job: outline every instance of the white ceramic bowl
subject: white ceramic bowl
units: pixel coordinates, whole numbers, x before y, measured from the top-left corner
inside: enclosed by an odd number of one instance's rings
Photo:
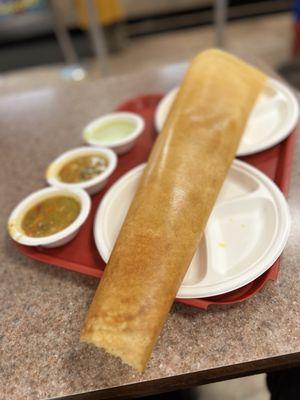
[[[129,151],[134,145],[138,137],[140,136],[144,129],[145,124],[143,118],[137,114],[129,112],[117,112],[113,113],[107,114],[94,120],[85,127],[83,134],[84,139],[87,144],[94,146],[99,146],[108,147],[114,150],[118,154],[123,154]],[[93,130],[109,122],[118,121],[125,121],[123,120],[134,122],[134,127],[131,133],[124,138],[119,140],[105,141],[98,140],[88,137]]]
[[[66,152],[61,155],[52,162],[47,169],[46,174],[46,179],[49,185],[58,187],[63,188],[78,189],[76,188],[84,189],[90,194],[94,194],[100,191],[105,185],[109,177],[113,172],[117,165],[117,156],[112,150],[105,148],[96,147],[92,148],[86,146],[73,149]],[[59,177],[59,172],[64,165],[79,156],[87,156],[91,154],[98,154],[104,156],[108,161],[108,165],[106,169],[101,173],[95,177],[91,179],[76,183],[70,183],[62,182]]]
[[[91,201],[89,195],[83,189],[65,189],[53,187],[45,188],[32,193],[20,202],[12,212],[9,217],[8,224],[8,232],[13,239],[19,243],[29,246],[58,247],[67,243],[75,237],[80,228],[87,218],[89,214],[91,206]],[[26,212],[32,207],[39,202],[56,195],[66,195],[74,197],[80,203],[81,207],[79,214],[75,220],[68,226],[64,229],[52,235],[43,237],[30,237],[25,234],[21,227],[22,219]]]

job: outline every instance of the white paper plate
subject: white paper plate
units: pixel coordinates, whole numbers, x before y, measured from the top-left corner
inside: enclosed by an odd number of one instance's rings
[[[254,280],[268,269],[280,255],[286,243],[290,229],[290,217],[287,203],[283,195],[274,183],[260,171],[244,162],[236,160],[233,163],[208,222],[204,236],[194,257],[177,296],[181,298],[198,298],[219,295],[239,288]],[[106,194],[98,209],[94,224],[94,235],[97,248],[104,261],[107,262],[138,185],[144,167],[144,163],[130,171],[118,180]]]
[[[299,115],[299,107],[298,102],[292,91],[285,85],[274,79],[268,78],[267,83],[263,91],[259,97],[250,116],[237,153],[238,156],[244,156],[265,150],[279,143],[290,134],[295,127],[297,123]],[[161,130],[179,88],[175,88],[164,96],[158,105],[155,115],[155,126],[158,132]]]

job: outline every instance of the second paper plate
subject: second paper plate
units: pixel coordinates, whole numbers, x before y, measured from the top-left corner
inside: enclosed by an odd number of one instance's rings
[[[299,113],[299,109],[297,99],[288,87],[275,79],[268,78],[267,83],[263,91],[257,101],[250,116],[236,156],[245,156],[265,150],[279,143],[290,134],[297,124]],[[160,132],[167,117],[169,111],[179,88],[175,88],[164,96],[157,107],[155,115],[155,126],[158,132]]]

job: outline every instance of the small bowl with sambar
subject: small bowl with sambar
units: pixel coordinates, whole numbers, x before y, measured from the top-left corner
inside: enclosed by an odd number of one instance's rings
[[[67,243],[74,238],[83,224],[86,220],[89,214],[91,206],[91,200],[88,194],[82,189],[69,189],[53,187],[49,187],[34,192],[21,201],[11,213],[8,222],[8,231],[13,240],[21,244],[29,246],[58,247]]]
[[[96,147],[89,147],[85,146],[70,150],[62,154],[51,163],[47,169],[46,174],[46,179],[49,185],[58,187],[75,189],[80,188],[85,190],[90,194],[94,194],[100,191],[105,185],[109,177],[113,172],[117,165],[117,155],[111,150],[106,148]]]

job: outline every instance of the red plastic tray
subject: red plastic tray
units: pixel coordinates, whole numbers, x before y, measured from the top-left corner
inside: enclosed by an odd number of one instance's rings
[[[102,276],[105,265],[98,252],[94,243],[93,232],[93,224],[95,213],[100,202],[105,193],[118,178],[137,165],[146,161],[157,134],[154,127],[154,115],[156,107],[163,95],[157,94],[150,94],[132,99],[119,106],[118,110],[138,112],[145,120],[145,129],[132,151],[119,157],[118,167],[110,179],[104,191],[92,196],[92,208],[89,217],[77,236],[68,244],[59,248],[47,249],[40,247],[29,247],[17,244],[18,249],[27,256],[39,261],[100,278]],[[258,168],[271,178],[287,196],[291,170],[291,164],[295,138],[295,131],[287,139],[270,149],[260,153],[242,158],[242,159]],[[213,297],[201,299],[178,299],[176,300],[205,310],[210,304],[230,304],[242,301],[250,297],[260,290],[268,280],[276,280],[279,268],[279,258],[269,270],[252,282],[239,289],[229,293]]]

